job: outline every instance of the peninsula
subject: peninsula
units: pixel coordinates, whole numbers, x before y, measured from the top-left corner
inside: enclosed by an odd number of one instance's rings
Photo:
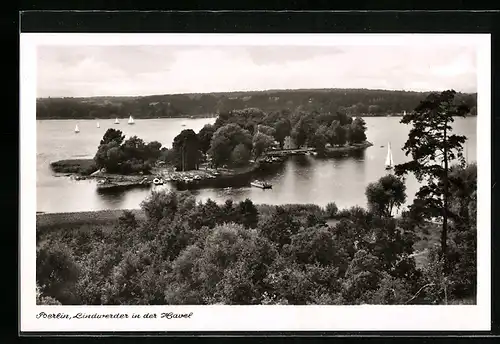
[[[294,112],[284,110],[267,113],[257,108],[249,108],[221,113],[213,125],[207,124],[197,133],[190,129],[183,130],[174,138],[170,150],[157,141],[146,143],[135,135],[127,139],[120,130],[108,129],[100,142],[93,159],[72,160],[63,160],[50,163],[54,172],[73,175],[77,179],[96,179],[100,190],[134,187],[144,187],[171,181],[181,187],[193,185],[200,187],[211,186],[220,181],[231,182],[236,179],[247,178],[248,183],[254,172],[272,167],[283,162],[290,155],[313,155],[319,157],[327,157],[361,150],[373,145],[365,139],[366,124],[362,118],[354,118],[343,112],[326,113],[299,110]]]

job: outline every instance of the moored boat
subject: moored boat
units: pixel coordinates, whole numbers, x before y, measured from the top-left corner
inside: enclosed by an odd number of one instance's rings
[[[260,181],[258,181],[257,180],[250,183],[252,186],[257,187],[263,189],[271,189],[272,187],[273,186],[269,183]]]
[[[156,185],[163,185],[164,183],[163,179],[161,178],[154,178],[153,180],[153,184]]]
[[[392,170],[393,168],[394,163],[393,162],[393,158],[391,149],[391,145],[389,141],[388,145],[388,149],[385,164],[385,169],[388,170]]]

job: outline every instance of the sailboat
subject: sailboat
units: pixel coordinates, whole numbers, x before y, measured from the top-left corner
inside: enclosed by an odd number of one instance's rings
[[[119,122],[118,118],[116,118],[114,124],[119,124]]]
[[[96,127],[99,128],[100,128],[100,126],[99,122],[97,122]]]
[[[389,141],[388,145],[388,149],[385,164],[385,168],[386,170],[390,170],[393,169],[393,158],[391,149],[391,145]]]
[[[79,133],[80,131],[78,125],[76,124],[74,131],[75,133]]]
[[[404,109],[403,116],[406,116],[406,111]]]
[[[133,125],[134,123],[134,118],[133,120],[132,116],[130,116],[128,122],[129,125]]]

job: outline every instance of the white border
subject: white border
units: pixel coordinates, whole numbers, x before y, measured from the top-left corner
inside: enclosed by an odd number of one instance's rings
[[[20,243],[21,292],[20,331],[219,331],[284,330],[295,331],[320,330],[324,331],[441,330],[490,330],[491,322],[491,264],[490,260],[491,164],[490,158],[491,84],[490,34],[275,34],[56,34],[22,33],[20,40],[20,98],[21,196]],[[236,45],[413,45],[421,43],[431,50],[433,44],[446,45],[471,45],[477,47],[478,95],[478,109],[477,128],[481,130],[477,137],[478,177],[478,282],[477,305],[471,306],[147,306],[35,306],[36,210],[36,158],[36,46],[41,45]],[[49,313],[62,313],[75,314],[79,312],[120,313],[194,313],[190,319],[181,319],[73,320],[59,320],[37,319],[35,315],[42,311]]]

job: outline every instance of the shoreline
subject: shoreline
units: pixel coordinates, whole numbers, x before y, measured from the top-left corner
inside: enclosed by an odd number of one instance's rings
[[[352,144],[347,146],[335,147],[330,147],[325,149],[325,155],[328,157],[333,157],[339,154],[343,154],[347,153],[354,152],[368,148],[374,145],[373,144],[373,143],[368,141],[364,141],[364,142],[356,144]]]
[[[49,163],[52,171],[63,176],[68,176],[77,180],[96,180],[98,184],[97,189],[102,192],[114,190],[141,187],[150,187],[154,185],[153,181],[157,178],[164,180],[164,183],[171,183],[181,189],[192,186],[200,188],[209,187],[218,182],[227,183],[241,179],[250,178],[254,173],[282,163],[288,156],[315,154],[314,149],[298,149],[274,151],[269,151],[259,160],[249,165],[239,168],[221,168],[215,169],[209,168],[186,171],[175,171],[170,167],[154,167],[150,174],[125,175],[119,174],[109,174],[98,170],[94,163],[93,159],[64,159]],[[340,154],[347,154],[365,149],[374,145],[372,142],[366,141],[358,144],[352,144],[347,146],[329,147],[325,149],[324,157],[334,157]],[[280,155],[279,159],[269,161],[267,157]]]

